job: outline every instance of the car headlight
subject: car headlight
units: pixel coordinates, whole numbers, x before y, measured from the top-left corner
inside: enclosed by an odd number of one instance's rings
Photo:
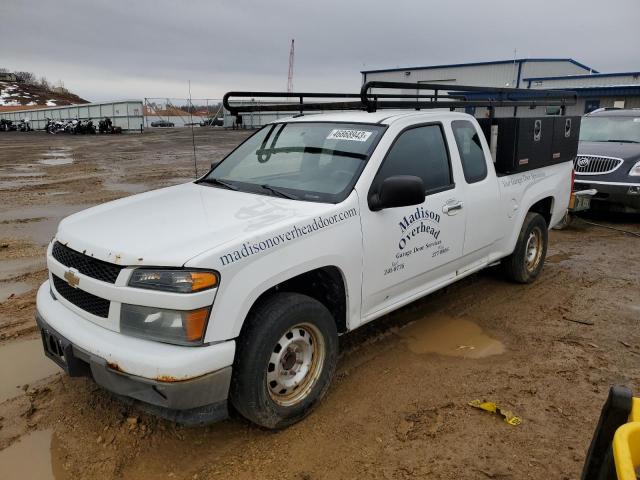
[[[629,174],[631,176],[640,176],[640,161],[637,161],[634,166],[630,169]]]
[[[219,278],[217,272],[204,270],[154,269],[139,268],[133,271],[129,281],[128,285],[132,287],[156,290],[179,293],[193,293],[217,287]]]
[[[209,316],[210,308],[206,307],[189,311],[181,311],[126,304],[121,304],[120,329],[121,333],[146,339],[181,345],[196,345],[202,343],[203,338]]]

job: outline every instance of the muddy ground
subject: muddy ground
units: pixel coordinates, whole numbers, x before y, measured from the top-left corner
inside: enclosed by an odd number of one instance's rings
[[[307,479],[380,478],[505,479],[578,478],[600,407],[611,384],[626,384],[640,391],[640,238],[577,221],[570,229],[550,232],[551,245],[543,274],[535,284],[524,286],[504,282],[496,268],[486,270],[342,338],[338,374],[326,399],[308,419],[288,429],[277,433],[260,430],[237,418],[204,428],[186,428],[139,413],[116,400],[87,380],[64,377],[42,354],[33,318],[36,287],[47,278],[43,254],[60,218],[88,206],[135,193],[190,180],[194,170],[190,131],[174,129],[133,135],[93,137],[0,132],[0,470],[2,478],[130,478],[225,479],[288,478]],[[198,128],[196,139],[200,171],[239,142],[248,133]],[[492,400],[522,418],[521,426],[510,426],[496,416],[467,406],[474,399]],[[595,221],[640,233],[638,217],[599,218]]]

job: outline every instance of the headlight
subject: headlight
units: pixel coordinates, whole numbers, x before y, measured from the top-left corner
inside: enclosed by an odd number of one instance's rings
[[[639,161],[630,169],[629,174],[631,176],[640,176],[640,161]]]
[[[218,285],[218,275],[215,271],[193,270],[150,269],[140,268],[133,271],[129,281],[129,286],[134,287],[180,293],[192,293],[213,288]]]
[[[120,329],[121,333],[146,339],[181,345],[188,345],[201,344],[209,315],[209,307],[202,308],[190,311],[181,311],[164,309],[126,304],[121,304]]]

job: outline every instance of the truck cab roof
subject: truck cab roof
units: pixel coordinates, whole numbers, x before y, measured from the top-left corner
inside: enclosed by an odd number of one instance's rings
[[[427,120],[449,118],[453,119],[466,118],[471,117],[468,114],[459,112],[452,112],[446,109],[430,110],[426,111],[410,110],[383,110],[374,112],[356,111],[337,112],[299,115],[275,120],[271,123],[294,122],[329,122],[362,123],[389,125],[398,120],[411,117],[421,116]]]
[[[592,117],[599,116],[597,117],[604,116],[627,117],[640,117],[640,108],[625,109],[605,107],[598,109],[586,114],[585,116]]]

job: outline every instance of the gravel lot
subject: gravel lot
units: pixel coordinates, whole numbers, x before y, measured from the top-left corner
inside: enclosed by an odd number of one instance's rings
[[[89,206],[147,190],[188,181],[194,177],[191,133],[185,128],[126,135],[93,137],[0,132],[0,470],[2,478],[109,478],[246,479],[267,478],[326,479],[363,478],[505,479],[578,478],[599,410],[611,384],[622,383],[640,389],[640,238],[577,221],[567,230],[550,232],[551,244],[543,274],[535,284],[524,286],[504,282],[496,268],[481,272],[342,338],[338,374],[325,402],[304,421],[282,432],[260,431],[237,417],[206,428],[186,428],[139,413],[118,401],[86,379],[68,379],[42,354],[34,319],[36,287],[46,278],[44,252],[60,218]],[[240,142],[249,132],[196,129],[198,167],[201,172]],[[522,418],[522,425],[510,426],[496,416],[467,406],[474,399],[492,400]],[[594,221],[640,233],[639,217],[599,218]]]

